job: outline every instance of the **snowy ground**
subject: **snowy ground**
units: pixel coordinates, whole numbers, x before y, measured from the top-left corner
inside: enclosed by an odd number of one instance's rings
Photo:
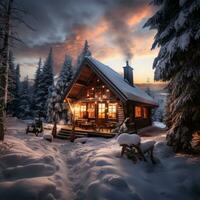
[[[157,164],[153,165],[150,161],[146,162],[139,162],[135,164],[130,160],[125,157],[120,158],[120,148],[115,139],[88,138],[84,139],[78,139],[74,144],[67,141],[56,140],[52,143],[43,140],[42,137],[36,137],[33,135],[24,135],[25,124],[19,120],[11,119],[8,125],[9,129],[6,138],[8,149],[1,154],[0,161],[1,174],[0,175],[0,193],[1,199],[11,200],[15,199],[42,200],[50,200],[55,199],[66,200],[70,199],[83,200],[138,200],[142,199],[147,200],[172,200],[176,199],[187,200],[196,200],[200,199],[200,188],[199,157],[195,157],[180,155],[176,155],[165,145],[164,140],[165,136],[163,131],[160,130],[161,134],[153,134],[155,129],[148,129],[145,131],[152,134],[142,133],[142,142],[148,140],[156,140],[155,153]]]
[[[13,118],[8,120],[8,134],[5,139],[6,145],[3,145],[7,148],[1,152],[0,163],[0,199],[5,200],[43,200],[66,199],[73,199],[71,188],[68,179],[68,171],[60,153],[54,144],[49,143],[49,142],[42,139],[42,137],[37,137],[32,134],[28,135],[25,135],[26,124],[22,121]]]

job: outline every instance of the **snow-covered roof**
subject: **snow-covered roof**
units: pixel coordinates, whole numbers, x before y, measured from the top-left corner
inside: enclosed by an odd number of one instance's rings
[[[105,65],[92,57],[86,57],[87,60],[93,64],[93,68],[94,67],[104,75],[104,77],[108,79],[127,99],[127,100],[131,100],[137,102],[141,102],[143,103],[152,105],[157,106],[157,103],[153,100],[154,99],[150,96],[144,91],[136,86],[134,86],[134,87],[128,84],[121,75],[109,67],[110,66]]]

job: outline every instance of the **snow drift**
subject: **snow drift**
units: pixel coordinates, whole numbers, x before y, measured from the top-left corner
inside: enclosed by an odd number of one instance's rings
[[[83,200],[148,200],[153,200],[157,199],[166,200],[172,199],[191,200],[198,200],[200,195],[200,179],[199,168],[200,162],[199,157],[195,157],[184,155],[174,154],[170,148],[163,142],[165,138],[163,134],[146,137],[141,137],[141,143],[146,148],[150,145],[154,145],[154,152],[157,164],[153,165],[150,161],[146,162],[141,161],[136,164],[124,157],[120,157],[121,148],[116,139],[88,138],[76,139],[74,144],[67,141],[55,140],[51,143],[45,140],[41,137],[35,137],[34,134],[27,135],[23,132],[26,125],[22,121],[12,120],[10,124],[9,134],[6,136],[7,148],[0,156],[0,193],[1,199],[10,200],[66,200],[70,199]]]
[[[150,161],[146,162],[141,161],[136,164],[124,157],[120,157],[121,148],[115,139],[110,140],[89,138],[88,140],[84,140],[85,144],[77,142],[73,149],[68,150],[68,144],[62,146],[63,152],[68,152],[67,159],[67,164],[71,174],[70,179],[73,183],[73,190],[76,191],[76,199],[79,200],[89,199],[96,200],[113,200],[111,199],[119,200],[123,199],[130,200],[151,200],[160,199],[164,200],[175,199],[189,200],[198,198],[200,194],[200,185],[199,180],[200,176],[199,171],[200,160],[189,156],[183,156],[174,154],[165,142],[161,141],[156,143],[143,138],[141,142],[146,145],[143,146],[144,150],[149,145],[155,144],[154,152],[156,158],[157,164],[153,165]]]
[[[57,148],[50,143],[42,139],[42,137],[36,137],[33,135],[26,135],[25,130],[26,124],[16,119],[13,119],[8,122],[10,125],[8,129],[8,134],[5,139],[6,143],[0,145],[0,149],[4,145],[8,150],[1,153],[0,158],[0,199],[11,200],[56,200],[54,199],[60,200],[71,199],[72,195],[67,177],[67,171],[65,163],[62,161],[61,156]]]

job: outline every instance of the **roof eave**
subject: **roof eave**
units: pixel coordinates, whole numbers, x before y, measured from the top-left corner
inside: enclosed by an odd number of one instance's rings
[[[128,99],[115,85],[101,72],[92,61],[89,61],[91,60],[86,58],[88,65],[92,67],[92,68],[100,77],[101,78],[107,83],[107,85],[111,87],[112,89],[122,102],[124,102],[128,101]]]

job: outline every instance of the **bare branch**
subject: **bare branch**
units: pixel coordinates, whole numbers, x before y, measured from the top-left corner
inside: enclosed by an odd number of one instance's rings
[[[22,40],[17,37],[13,36],[14,35],[9,35],[9,38],[24,44],[25,45],[26,45]]]
[[[36,30],[24,21],[24,20],[20,18],[15,16],[16,17],[11,18],[14,20],[18,21],[18,22],[23,24],[27,27],[33,31],[37,31]]]

